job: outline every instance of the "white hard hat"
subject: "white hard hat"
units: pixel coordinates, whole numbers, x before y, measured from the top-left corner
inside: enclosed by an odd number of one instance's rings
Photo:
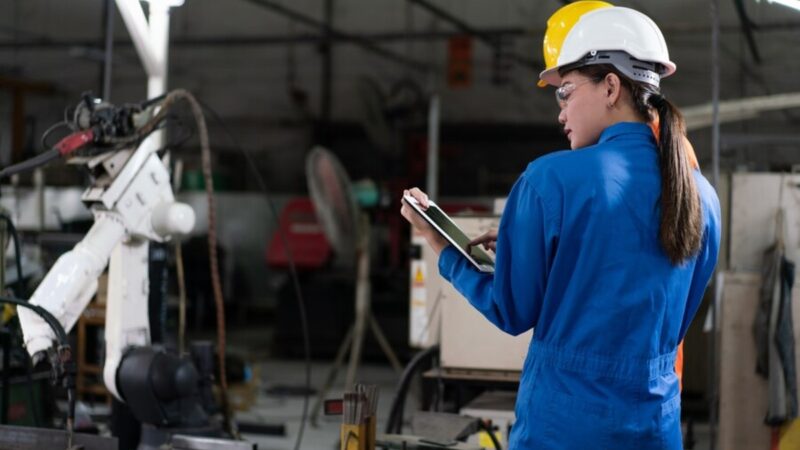
[[[622,7],[611,7],[598,9],[584,14],[569,32],[564,41],[556,66],[543,71],[540,75],[540,79],[551,85],[559,86],[561,82],[560,69],[597,64],[612,64],[624,74],[635,81],[644,82],[658,86],[661,78],[675,73],[676,65],[670,60],[666,43],[658,26],[647,16],[633,9]]]

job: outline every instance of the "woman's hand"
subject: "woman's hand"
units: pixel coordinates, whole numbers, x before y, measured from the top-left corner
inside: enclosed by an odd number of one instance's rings
[[[426,240],[437,255],[450,243],[443,237],[410,206],[406,204],[405,200],[401,200],[401,213],[409,222]],[[416,199],[422,210],[426,210],[429,206],[429,200],[427,195],[422,191],[416,187],[408,190],[404,190],[403,195],[408,195]]]
[[[492,252],[496,252],[497,230],[491,230],[474,239],[469,243],[468,248],[474,246],[478,245],[482,245],[486,250],[491,250]]]

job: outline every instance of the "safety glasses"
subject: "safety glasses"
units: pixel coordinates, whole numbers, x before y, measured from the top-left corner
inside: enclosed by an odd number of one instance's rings
[[[558,104],[562,109],[565,108],[573,92],[581,86],[590,82],[595,82],[595,79],[588,79],[581,82],[577,83],[568,82],[555,90],[555,96]]]

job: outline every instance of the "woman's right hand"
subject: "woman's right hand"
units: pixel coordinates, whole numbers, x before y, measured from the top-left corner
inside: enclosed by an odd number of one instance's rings
[[[468,248],[474,246],[478,245],[482,245],[486,250],[491,250],[492,252],[496,252],[497,230],[491,230],[474,239],[468,244]]]

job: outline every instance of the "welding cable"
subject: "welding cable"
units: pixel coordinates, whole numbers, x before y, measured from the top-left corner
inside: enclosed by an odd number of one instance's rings
[[[200,102],[203,107],[223,129],[233,144],[244,156],[262,192],[266,198],[274,223],[286,252],[291,280],[296,297],[300,319],[301,331],[303,338],[305,370],[305,390],[302,415],[294,450],[299,450],[301,445],[308,417],[309,398],[311,394],[311,357],[310,340],[307,313],[294,258],[284,229],[280,226],[278,213],[266,183],[252,157],[244,148],[216,111],[206,104]]]
[[[94,138],[94,132],[92,129],[75,132],[63,138],[54,146],[50,149],[34,157],[19,163],[0,170],[0,179],[44,165],[60,157],[64,157],[85,146],[92,142]]]
[[[17,298],[21,298],[25,296],[22,271],[21,254],[21,246],[18,232],[11,218],[6,213],[0,213],[0,218],[6,222],[8,231],[11,234],[14,247],[15,259],[15,264],[17,272],[17,277],[15,285],[14,293]],[[28,400],[32,408],[33,417],[35,426],[41,426],[41,416],[39,410],[39,406],[35,400],[33,380],[32,365],[30,359],[26,359],[26,379]]]
[[[201,146],[201,158],[208,205],[208,247],[212,289],[216,305],[217,327],[217,349],[219,372],[220,392],[222,410],[227,430],[235,438],[239,437],[231,418],[227,388],[227,378],[225,360],[225,353],[226,339],[224,301],[221,286],[217,249],[216,222],[216,207],[214,199],[210,147],[206,123],[201,106],[192,94],[182,89],[177,89],[166,94],[159,111],[154,117],[138,130],[134,137],[140,138],[151,133],[167,115],[170,108],[180,99],[188,102],[197,127]]]
[[[15,298],[6,296],[0,296],[0,303],[6,303],[26,308],[31,310],[38,315],[41,316],[54,332],[56,339],[60,345],[68,345],[67,335],[60,323],[48,310],[38,305],[32,304],[25,300]]]
[[[486,432],[489,436],[490,440],[491,440],[495,450],[502,450],[501,446],[491,426],[490,426],[482,419],[478,419],[478,428],[481,430]]]
[[[18,232],[11,218],[6,213],[0,213],[0,218],[6,222],[8,230],[12,237],[15,255],[15,264],[17,272],[17,278],[14,291],[17,298],[24,298],[24,290],[21,259],[21,246]],[[24,366],[26,366],[26,379],[28,398],[29,403],[32,404],[34,424],[36,426],[41,426],[41,416],[39,410],[39,406],[35,400],[32,372],[33,368],[29,358]]]
[[[38,315],[43,318],[53,331],[58,343],[58,353],[59,363],[63,364],[66,363],[71,365],[71,351],[65,330],[59,322],[47,309],[20,299],[4,296],[0,296],[0,303],[6,303],[26,308],[31,310]],[[68,432],[72,432],[74,423],[75,401],[74,380],[68,379],[64,386],[67,391],[68,402],[66,426]],[[61,368],[53,368],[56,370],[67,370],[66,375],[70,377],[73,375],[70,370],[62,366]]]
[[[46,164],[60,157],[61,156],[58,150],[54,148],[52,148],[34,157],[14,165],[12,165],[0,170],[0,179],[8,177],[15,174],[27,171]]]
[[[52,147],[47,144],[47,139],[50,135],[52,133],[59,128],[65,127],[71,129],[68,122],[64,120],[56,123],[50,126],[42,135],[40,141],[42,149],[48,149]]]
[[[390,414],[386,423],[385,432],[390,433],[400,434],[402,430],[402,425],[404,405],[409,387],[413,376],[419,369],[424,364],[439,353],[439,345],[434,345],[418,353],[417,353],[405,367],[399,382],[397,390],[390,409]]]

